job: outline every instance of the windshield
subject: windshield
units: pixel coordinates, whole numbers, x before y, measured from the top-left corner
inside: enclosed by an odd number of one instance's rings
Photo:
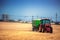
[[[43,24],[50,24],[50,20],[43,20]]]

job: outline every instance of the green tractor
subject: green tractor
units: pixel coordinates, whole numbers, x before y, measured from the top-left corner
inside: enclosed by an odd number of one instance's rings
[[[52,33],[52,29],[50,19],[34,19],[36,20],[32,20],[32,28],[33,26],[32,30],[35,31],[43,32],[47,32]]]

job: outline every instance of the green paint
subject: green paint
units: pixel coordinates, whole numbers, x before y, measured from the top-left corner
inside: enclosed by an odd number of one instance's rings
[[[32,20],[32,26],[34,26],[38,28],[39,26],[42,22],[41,20]]]

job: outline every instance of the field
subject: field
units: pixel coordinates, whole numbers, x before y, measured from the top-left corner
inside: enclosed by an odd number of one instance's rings
[[[26,23],[19,23],[7,22],[0,22],[0,40],[60,40],[60,25],[52,25],[53,29],[53,33],[46,33],[34,32],[32,30],[32,24],[27,23],[29,24]]]

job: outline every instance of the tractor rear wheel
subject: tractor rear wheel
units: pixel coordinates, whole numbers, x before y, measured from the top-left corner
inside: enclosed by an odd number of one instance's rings
[[[43,34],[46,30],[44,27],[42,30]]]

